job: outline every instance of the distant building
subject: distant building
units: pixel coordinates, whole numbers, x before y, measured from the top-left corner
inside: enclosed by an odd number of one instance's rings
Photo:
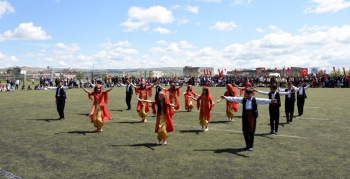
[[[158,77],[156,78],[167,76],[165,75],[167,74],[162,71],[149,71],[149,77]]]
[[[212,73],[212,77],[214,74],[214,68],[212,67],[199,67],[185,66],[183,69],[183,75],[189,77],[198,77],[204,75],[208,70],[208,72],[211,71]]]

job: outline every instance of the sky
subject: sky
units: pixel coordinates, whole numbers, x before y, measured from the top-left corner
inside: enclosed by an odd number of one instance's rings
[[[116,69],[195,66],[200,67],[213,67],[217,69],[227,69],[264,67],[268,68],[330,66],[350,66],[350,0],[146,0],[106,0],[100,1],[78,0],[0,0],[0,68],[19,66],[44,67],[51,66],[55,68]]]

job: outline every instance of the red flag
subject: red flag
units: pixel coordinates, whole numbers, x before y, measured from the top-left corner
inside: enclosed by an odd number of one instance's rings
[[[324,79],[326,79],[327,78],[326,71],[325,69],[323,75],[324,73]]]
[[[333,70],[335,74],[335,67],[333,67]]]
[[[235,78],[237,75],[237,70],[235,68],[234,72]]]
[[[277,71],[278,71],[276,67],[275,68],[275,73],[277,73]]]
[[[212,74],[212,70],[211,68],[209,72],[210,74],[211,76]]]
[[[300,76],[304,77],[307,76],[308,76],[308,68],[301,68],[301,71]]]
[[[344,77],[346,77],[346,71],[344,66],[343,69]]]
[[[258,76],[258,68],[256,68],[256,76]]]
[[[284,75],[285,71],[285,70],[284,66],[283,68],[282,71],[283,69],[282,75]]]
[[[264,77],[266,77],[266,68],[264,68]]]
[[[290,68],[287,68],[287,74],[290,75]]]

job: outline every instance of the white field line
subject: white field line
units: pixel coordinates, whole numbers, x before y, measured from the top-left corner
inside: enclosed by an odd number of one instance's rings
[[[306,137],[298,136],[281,135],[276,135],[276,137],[282,137],[293,138],[306,139]],[[226,131],[229,132],[242,133],[242,131],[231,130],[227,130],[214,128],[210,128],[210,130]],[[172,123],[176,126],[178,126],[189,127],[198,129],[200,127],[196,126],[187,125]],[[121,117],[114,117],[113,115],[113,118],[126,119],[126,120],[137,121],[141,121],[137,119],[136,119]],[[148,122],[155,123],[155,121],[151,121],[147,120]],[[255,134],[259,134],[261,133],[257,133]]]
[[[21,178],[5,170],[1,168],[0,169],[0,176],[3,176],[9,179],[21,179]]]

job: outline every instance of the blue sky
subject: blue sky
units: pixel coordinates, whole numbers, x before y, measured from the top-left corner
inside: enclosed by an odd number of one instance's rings
[[[92,68],[93,63],[96,69],[113,68],[168,67],[197,66],[232,69],[241,68],[297,66],[301,67],[350,65],[350,1],[346,0],[171,0],[124,1],[110,0],[97,1],[76,0],[0,0],[0,68],[15,66],[22,66],[45,67],[51,65],[57,68]]]

